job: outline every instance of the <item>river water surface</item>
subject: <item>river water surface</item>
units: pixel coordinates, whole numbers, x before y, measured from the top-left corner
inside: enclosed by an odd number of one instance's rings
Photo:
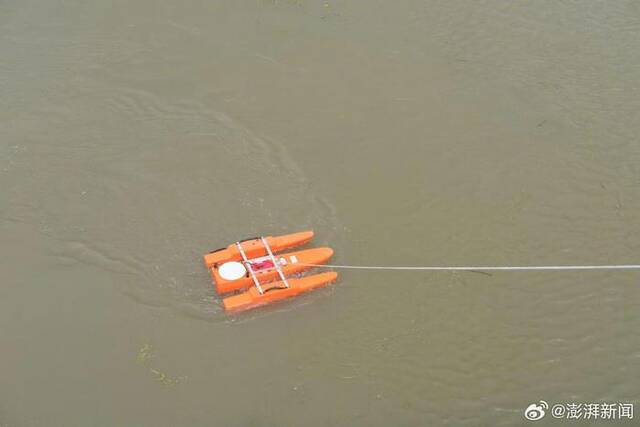
[[[0,3],[0,312],[0,426],[525,426],[522,410],[532,402],[640,402],[640,282],[637,272],[585,272],[451,273],[343,271],[337,285],[281,304],[233,316],[224,315],[201,259],[203,253],[248,236],[281,234],[314,228],[317,244],[335,248],[335,263],[385,265],[507,265],[636,263],[640,262],[640,9],[638,1],[530,2],[478,1],[119,1],[105,2],[6,0]],[[536,425],[562,425],[548,417]]]

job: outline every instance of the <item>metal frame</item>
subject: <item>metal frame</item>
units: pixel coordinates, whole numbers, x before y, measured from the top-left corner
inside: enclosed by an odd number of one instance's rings
[[[289,284],[284,274],[283,273],[279,263],[274,256],[268,243],[264,237],[261,237],[264,246],[267,251],[270,258],[274,265],[274,267],[277,271],[284,284],[287,288],[289,288]]]
[[[243,263],[247,269],[256,287],[260,294],[264,294],[264,291],[261,286],[260,282],[252,268],[250,260],[247,257],[242,246],[241,242],[236,242],[236,245],[238,248],[243,260]],[[281,268],[280,264],[273,254],[273,253],[265,237],[258,238],[261,240],[266,251],[268,255],[284,284],[286,288],[289,288],[290,286]]]
[[[260,294],[263,294],[264,292],[256,275],[251,266],[251,264],[246,255],[244,251],[240,242],[237,242],[236,244],[242,257],[244,262],[243,262],[245,266],[249,272],[254,282],[254,283]]]

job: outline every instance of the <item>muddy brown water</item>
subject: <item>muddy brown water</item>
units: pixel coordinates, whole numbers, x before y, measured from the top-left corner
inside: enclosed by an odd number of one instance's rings
[[[640,262],[640,9],[637,2],[369,1],[236,1],[101,2],[8,0],[0,3],[0,387],[0,426],[524,426],[523,409],[532,402],[638,402],[640,367],[640,284],[637,272],[527,272],[495,274],[345,271],[336,286],[284,303],[234,316],[225,316],[200,259],[203,253],[247,236],[315,229],[317,244],[333,246],[337,263],[387,265],[487,265],[634,263]],[[546,418],[536,425],[559,425],[563,422]]]

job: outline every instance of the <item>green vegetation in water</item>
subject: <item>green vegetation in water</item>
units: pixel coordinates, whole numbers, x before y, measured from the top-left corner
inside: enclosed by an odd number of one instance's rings
[[[138,364],[144,364],[148,361],[153,358],[152,350],[153,350],[152,346],[149,344],[145,344],[139,351],[136,360]]]
[[[172,377],[161,371],[151,366],[151,362],[155,357],[153,350],[153,346],[147,343],[139,350],[136,359],[137,363],[146,367],[148,371],[152,374],[157,381],[164,385],[175,385],[189,378],[184,376]]]

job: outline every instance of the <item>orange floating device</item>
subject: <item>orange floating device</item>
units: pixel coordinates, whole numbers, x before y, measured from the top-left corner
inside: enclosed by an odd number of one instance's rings
[[[244,255],[248,258],[252,258],[267,255],[266,247],[263,243],[262,239],[264,239],[273,252],[277,252],[308,243],[312,239],[314,235],[313,231],[306,231],[297,233],[273,237],[259,237],[247,239],[241,241],[230,245],[226,248],[222,248],[212,251],[204,256],[204,261],[207,268],[211,268],[218,264],[230,261],[238,261],[243,258],[241,252],[244,251]]]
[[[314,266],[326,263],[334,253],[331,248],[314,248],[276,255],[273,254],[309,242],[313,236],[312,230],[288,235],[263,237],[247,239],[209,253],[204,256],[205,265],[209,269],[217,290],[221,294],[235,291],[246,290],[235,295],[224,298],[223,303],[226,311],[240,311],[280,300],[327,285],[337,279],[337,272],[327,272],[304,277],[288,278],[291,274],[300,273]]]
[[[223,299],[223,303],[226,311],[240,311],[271,303],[282,299],[295,296],[301,293],[325,286],[333,282],[337,279],[337,273],[332,271],[299,278],[289,278],[286,285],[281,281],[273,282],[262,285],[262,293],[255,286],[246,291]]]
[[[275,255],[276,260],[285,276],[302,272],[309,269],[308,264],[325,264],[333,254],[333,250],[327,247],[310,249],[288,253]],[[218,267],[210,268],[212,279],[216,286],[217,293],[221,294],[244,289],[254,285],[253,279],[247,269],[241,262],[239,266],[230,263],[226,263]],[[265,283],[279,278],[279,273],[269,256],[250,259],[249,262],[259,282]],[[238,273],[234,275],[233,268],[237,269]]]

